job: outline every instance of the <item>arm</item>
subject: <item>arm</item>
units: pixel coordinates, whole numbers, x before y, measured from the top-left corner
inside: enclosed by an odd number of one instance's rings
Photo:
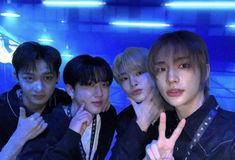
[[[47,125],[44,121],[40,115],[41,114],[36,113],[28,117],[25,116],[25,110],[22,108],[20,108],[20,111],[18,124],[16,130],[10,138],[6,145],[3,147],[0,153],[0,159],[8,160],[12,160],[16,158],[16,157],[19,153],[24,145],[27,141],[34,138],[44,131],[47,126]]]
[[[81,106],[75,115],[69,123],[67,116],[65,116],[63,109],[57,110],[54,115],[48,115],[49,124],[49,128],[48,132],[44,133],[44,134],[29,142],[24,148],[24,149],[19,156],[19,159],[25,160],[29,159],[40,160],[59,160],[73,158],[81,159],[81,151],[78,144],[79,144],[82,135],[87,125],[89,125],[92,120],[92,116],[88,112],[84,110],[84,106]]]

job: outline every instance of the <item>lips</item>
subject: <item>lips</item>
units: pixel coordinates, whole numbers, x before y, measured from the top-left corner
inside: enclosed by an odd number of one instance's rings
[[[102,101],[96,101],[94,102],[91,103],[96,107],[102,107]]]
[[[184,91],[185,90],[179,89],[169,89],[171,90],[167,90],[167,92],[166,92],[169,97],[178,97],[182,95]]]
[[[141,94],[142,90],[143,89],[137,89],[131,92],[133,93],[130,93],[134,96],[137,96]]]
[[[34,98],[40,100],[44,98],[46,96],[42,95],[33,95]]]

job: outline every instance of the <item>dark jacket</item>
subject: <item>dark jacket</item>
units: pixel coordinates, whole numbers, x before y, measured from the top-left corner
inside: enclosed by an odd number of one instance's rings
[[[20,104],[23,102],[20,102],[17,96],[16,91],[21,88],[20,87],[19,85],[15,85],[11,91],[0,94],[0,150],[7,142],[11,136],[14,132],[17,126],[19,113],[19,109],[20,105],[26,109],[27,116],[31,114],[25,107]],[[42,113],[42,115],[52,112],[53,108],[57,105],[61,103],[63,104],[67,104],[71,102],[71,100],[67,93],[61,90],[57,89],[56,88],[52,96],[49,100],[45,108]]]
[[[223,110],[224,109],[219,108],[217,114],[199,141],[192,150],[191,154],[188,159],[197,160],[234,160],[235,158],[235,113]],[[176,143],[174,151],[174,156],[176,160],[184,160],[187,152],[187,148],[193,137],[196,131],[199,127],[204,118],[207,116],[211,109],[216,107],[218,105],[214,97],[210,96],[200,108],[190,116],[186,120],[186,124],[179,138]]]
[[[42,134],[36,138],[28,142],[24,147],[17,159],[22,160],[78,160],[82,159],[81,155],[81,151],[79,145],[80,140],[81,142],[81,135],[73,131],[68,128],[69,126],[70,120],[64,111],[62,107],[57,107],[52,113],[45,116],[45,119],[48,124],[47,130]],[[107,153],[108,153],[113,137],[115,131],[116,121],[116,111],[112,105],[109,110],[100,114],[101,120],[101,127],[99,135],[98,144],[97,149],[95,153],[94,160],[104,160]]]
[[[136,115],[134,110],[132,106],[129,106],[119,113],[117,121],[117,125],[116,132],[117,132],[116,141],[114,146],[112,149],[112,154],[110,160],[140,160],[144,158],[145,156],[145,146],[153,140],[158,138],[158,127],[159,121],[156,122],[148,128],[147,132],[144,132],[141,130],[136,122]],[[167,115],[172,118],[171,119],[175,119],[177,117],[175,112],[171,112],[173,113],[167,113]],[[170,117],[168,120],[167,118],[167,123],[172,126],[175,126],[172,121],[170,121]],[[171,131],[167,129],[167,137]]]

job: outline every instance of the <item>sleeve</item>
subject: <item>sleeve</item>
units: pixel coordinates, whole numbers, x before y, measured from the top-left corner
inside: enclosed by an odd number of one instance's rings
[[[77,133],[69,129],[68,129],[65,134],[60,140],[54,137],[49,136],[45,137],[46,136],[40,136],[28,142],[25,146],[23,150],[16,159],[18,160],[66,160],[70,159],[72,156],[73,158],[77,157],[77,159],[82,159],[78,157],[82,156],[81,155],[81,151],[79,147],[79,142],[81,142],[81,138],[80,134]],[[53,143],[52,141],[54,141],[54,145]]]
[[[127,127],[123,127],[125,122],[119,122],[116,129],[117,132],[116,141],[113,148],[112,149],[112,153],[110,159],[111,160],[135,160],[142,159],[145,155],[145,149],[147,138],[147,134],[141,130],[136,122],[136,118],[133,118],[130,123]]]
[[[77,159],[81,159],[81,150],[83,149],[81,145],[81,135],[69,129],[68,130],[62,139],[54,146],[48,148],[44,153],[42,157],[42,160],[60,160]]]

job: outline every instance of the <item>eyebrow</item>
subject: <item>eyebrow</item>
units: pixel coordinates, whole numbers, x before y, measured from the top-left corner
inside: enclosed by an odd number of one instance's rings
[[[30,72],[26,71],[28,72],[23,72],[23,74],[28,75],[32,75],[36,72]],[[46,72],[41,74],[45,75],[48,74],[53,74],[53,72]]]
[[[189,60],[189,56],[185,56],[183,57],[178,57],[174,59],[174,63],[176,63],[180,61],[187,60]],[[153,63],[155,64],[153,65],[161,65],[165,64],[165,61],[158,61]]]

